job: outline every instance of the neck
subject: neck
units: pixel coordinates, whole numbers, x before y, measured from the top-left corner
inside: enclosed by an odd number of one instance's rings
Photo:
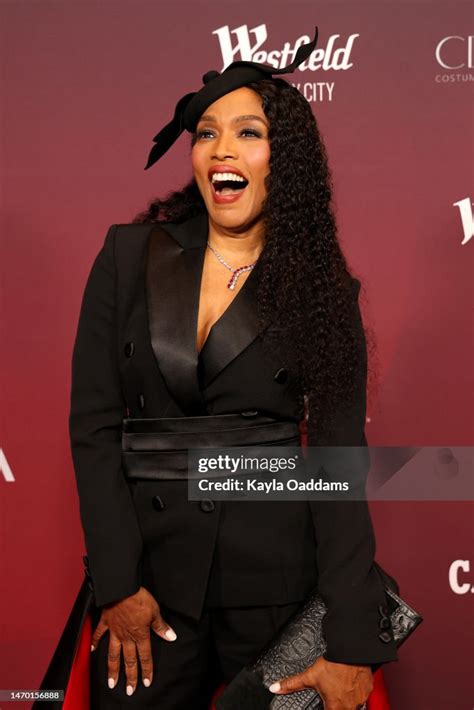
[[[249,227],[229,228],[216,224],[209,216],[208,242],[219,252],[225,254],[236,263],[244,261],[256,261],[261,253],[264,244],[263,225],[259,222]]]

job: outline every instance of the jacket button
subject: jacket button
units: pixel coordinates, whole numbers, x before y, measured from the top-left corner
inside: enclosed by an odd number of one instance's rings
[[[389,612],[388,607],[384,605],[382,605],[378,607],[378,610],[380,614],[382,617],[387,616],[388,616]]]
[[[159,512],[163,510],[165,506],[160,496],[158,495],[157,495],[152,498],[152,504],[154,508],[157,512]]]
[[[208,513],[214,511],[215,507],[214,502],[211,500],[207,499],[203,499],[200,503],[200,507],[202,511]]]
[[[280,368],[274,375],[274,380],[279,384],[283,384],[287,381],[288,377],[288,371],[284,368]]]
[[[385,629],[389,629],[391,626],[391,622],[389,618],[388,617],[384,617],[380,620],[379,624],[380,628]]]
[[[384,631],[379,634],[379,638],[385,643],[389,643],[392,639],[392,638],[391,634],[387,631]]]
[[[137,401],[139,408],[143,410],[145,407],[145,398],[143,394],[141,392],[138,396],[137,394]]]
[[[125,344],[124,351],[126,357],[129,358],[133,356],[135,350],[135,346],[134,342],[130,341]]]

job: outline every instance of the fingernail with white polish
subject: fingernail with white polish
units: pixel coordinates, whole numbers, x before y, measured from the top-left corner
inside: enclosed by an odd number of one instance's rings
[[[173,641],[176,640],[177,636],[175,632],[171,629],[168,629],[165,633],[165,635],[168,639]]]
[[[129,696],[133,694],[133,687],[130,685],[128,685],[126,689],[127,695],[129,695]]]
[[[112,677],[108,678],[108,687],[112,689],[115,685],[115,681]]]
[[[150,685],[150,680],[148,678],[144,678],[146,679],[143,679],[143,684],[147,687],[151,686]]]
[[[280,690],[280,684],[279,682],[275,682],[269,687],[269,691],[272,692],[276,693],[277,692]]]

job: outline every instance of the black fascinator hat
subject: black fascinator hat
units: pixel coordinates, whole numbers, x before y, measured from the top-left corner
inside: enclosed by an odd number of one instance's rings
[[[203,86],[199,91],[186,94],[178,101],[173,118],[153,139],[155,144],[151,149],[145,169],[149,168],[163,156],[184,130],[191,132],[195,130],[199,118],[207,107],[226,94],[251,82],[266,79],[272,79],[274,75],[279,75],[291,73],[309,56],[316,46],[318,35],[318,27],[315,27],[315,34],[312,41],[302,45],[298,48],[293,62],[284,68],[275,68],[269,65],[247,61],[236,61],[230,64],[221,74],[213,69],[202,76]]]

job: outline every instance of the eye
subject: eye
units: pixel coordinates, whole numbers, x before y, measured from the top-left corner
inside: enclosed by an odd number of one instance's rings
[[[206,130],[202,130],[197,132],[196,135],[196,139],[199,139],[203,137],[207,134],[213,133],[208,129]]]
[[[261,137],[261,133],[255,129],[249,128],[245,128],[241,130],[239,135],[246,135],[259,138]],[[197,131],[196,136],[196,141],[202,138],[206,138],[210,136],[212,137],[213,133],[210,129],[204,129],[200,131]]]
[[[261,137],[261,136],[260,132],[254,129],[248,128],[244,129],[242,129],[241,134],[248,134],[254,137]]]

